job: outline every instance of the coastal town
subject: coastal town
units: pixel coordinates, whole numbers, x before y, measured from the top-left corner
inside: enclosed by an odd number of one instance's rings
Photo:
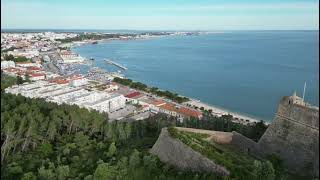
[[[247,124],[258,122],[257,119],[252,118],[211,106],[194,99],[184,97],[185,101],[181,102],[175,101],[165,96],[161,96],[151,92],[144,91],[138,88],[134,88],[118,82],[117,80],[127,78],[119,72],[108,72],[97,67],[91,67],[87,73],[81,73],[79,65],[88,65],[95,59],[88,57],[84,57],[71,51],[71,47],[78,46],[90,43],[95,44],[107,40],[133,40],[151,38],[160,36],[179,35],[191,35],[187,32],[161,33],[113,34],[109,33],[65,33],[43,32],[41,33],[1,33],[1,71],[3,75],[18,77],[22,79],[23,83],[5,89],[5,93],[18,94],[31,98],[41,98],[53,103],[74,105],[91,110],[95,110],[99,112],[108,114],[109,120],[142,120],[159,113],[163,113],[169,116],[173,116],[181,120],[192,117],[193,118],[201,119],[204,113],[209,113],[215,116],[232,115],[232,121]],[[115,65],[123,70],[128,69],[113,61],[107,60],[111,64]]]

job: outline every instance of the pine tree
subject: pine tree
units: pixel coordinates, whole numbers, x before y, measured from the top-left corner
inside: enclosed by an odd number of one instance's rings
[[[109,147],[107,155],[109,156],[107,157],[113,157],[116,153],[117,149],[115,145],[115,142],[112,142]]]

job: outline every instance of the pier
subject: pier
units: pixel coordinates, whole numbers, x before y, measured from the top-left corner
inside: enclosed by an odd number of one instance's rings
[[[117,63],[107,59],[105,61],[109,64],[114,65],[122,69],[127,70],[127,68]]]

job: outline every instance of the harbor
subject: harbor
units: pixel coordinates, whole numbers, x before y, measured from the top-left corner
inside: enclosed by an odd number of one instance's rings
[[[118,72],[109,72],[105,70],[98,67],[91,67],[88,72],[85,76],[88,79],[97,81],[105,83],[109,82],[114,79],[112,78],[119,77],[117,78],[122,78],[126,77],[122,74]]]
[[[84,78],[102,83],[108,83],[115,78],[125,78],[125,75],[121,73],[121,70],[128,70],[128,68],[120,64],[109,59],[104,59],[103,62],[121,69],[114,72],[107,71],[105,68],[100,67],[94,62],[95,58],[89,55],[90,58],[83,58],[86,60],[79,63],[57,63],[61,61],[56,61],[53,63],[57,68],[60,72],[61,75],[66,76],[81,74],[81,66],[89,67],[89,68],[84,75]],[[257,118],[255,118],[238,113],[233,112],[225,110],[221,108],[207,104],[195,99],[189,98],[191,100],[182,104],[188,107],[192,107],[198,109],[203,108],[206,110],[211,110],[213,115],[217,116],[228,115],[233,115],[233,121],[239,123],[246,124],[255,123],[261,121]],[[79,56],[75,52],[75,56]]]

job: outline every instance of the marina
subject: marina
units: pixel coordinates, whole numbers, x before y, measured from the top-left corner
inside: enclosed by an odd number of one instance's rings
[[[119,72],[108,72],[105,70],[98,67],[94,67],[90,68],[86,76],[85,77],[91,80],[93,80],[103,82],[108,82],[112,80],[112,79],[116,77],[120,78],[124,78],[125,76]]]

